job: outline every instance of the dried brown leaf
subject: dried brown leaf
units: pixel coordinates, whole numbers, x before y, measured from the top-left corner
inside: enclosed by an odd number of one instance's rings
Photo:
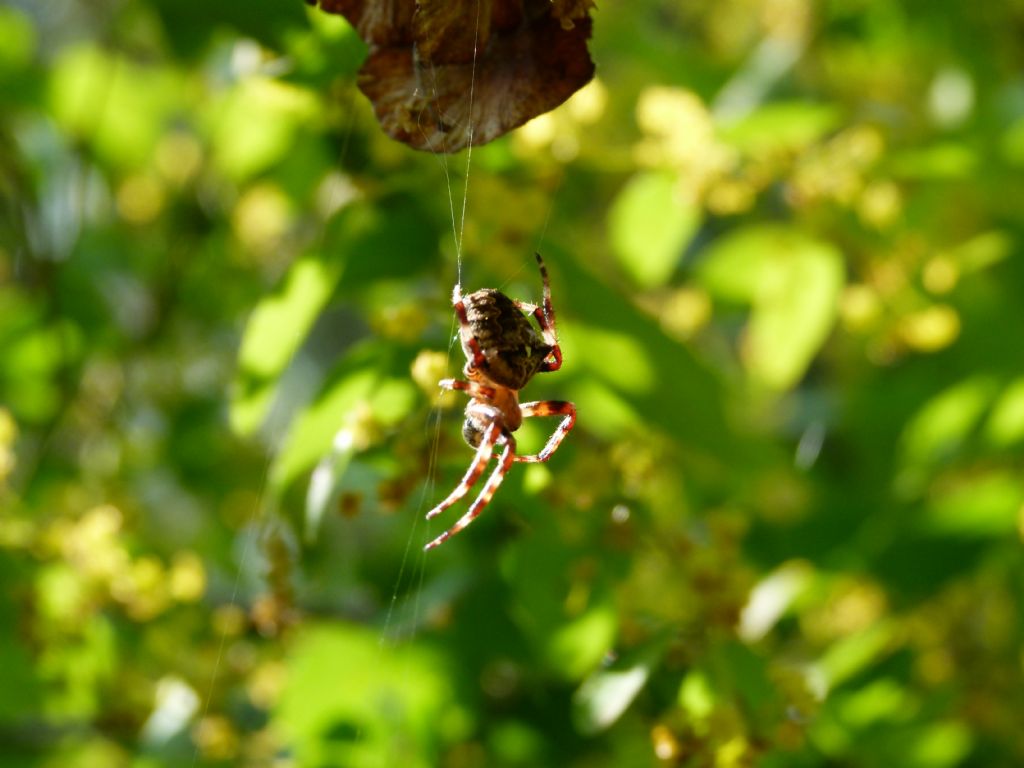
[[[452,153],[472,144],[484,144],[560,104],[591,79],[594,67],[586,47],[592,25],[588,15],[592,0],[422,0],[417,7],[414,0],[318,0],[321,9],[346,16],[371,48],[359,75],[359,87],[370,100],[382,127],[390,136],[417,149]]]

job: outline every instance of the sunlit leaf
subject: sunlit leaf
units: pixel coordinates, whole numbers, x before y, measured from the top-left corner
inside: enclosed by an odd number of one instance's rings
[[[358,404],[367,403],[382,374],[383,357],[380,349],[362,346],[349,354],[330,377],[330,382],[322,395],[305,409],[292,424],[281,448],[271,467],[270,476],[273,488],[284,489],[301,473],[314,465],[318,460],[329,452],[335,435],[353,416]]]
[[[287,658],[287,683],[273,714],[273,722],[288,738],[301,765],[335,764],[366,768],[388,765],[425,766],[436,765],[436,750],[465,732],[469,714],[453,705],[454,694],[443,656],[420,646],[395,647],[384,644],[373,631],[356,626],[335,625],[310,626],[298,637]]]
[[[566,323],[564,379],[574,378],[574,398],[581,407],[580,413],[601,413],[603,419],[590,421],[593,429],[607,432],[610,437],[635,423],[637,416],[671,433],[674,437],[723,458],[730,453],[733,437],[723,413],[720,385],[710,371],[697,361],[690,351],[667,337],[657,321],[637,310],[616,291],[567,258],[551,259],[567,278],[573,301],[573,314],[586,329],[578,348]],[[614,371],[619,361],[598,345],[588,346],[588,339],[599,341],[603,338],[619,339],[644,339],[641,350],[634,343],[623,346],[627,366],[634,359],[649,366],[650,372]],[[593,403],[593,410],[582,408],[584,402]],[[618,390],[623,383],[629,389]]]
[[[842,255],[832,245],[813,239],[796,230],[771,225],[744,229],[719,241],[708,250],[699,270],[700,279],[713,294],[727,300],[751,304],[751,315],[743,352],[743,360],[753,379],[776,389],[787,389],[799,380],[827,337],[835,321],[840,293],[845,280]]]
[[[664,644],[658,641],[607,668],[596,671],[586,678],[573,696],[573,717],[578,728],[584,733],[590,734],[606,730],[620,718],[646,684],[663,653]]]
[[[977,425],[985,410],[990,404],[997,388],[996,382],[989,376],[973,376],[949,388],[928,400],[907,424],[901,441],[905,460],[909,465],[928,466],[949,458],[962,444]]]
[[[906,687],[893,678],[882,678],[872,682],[861,689],[847,693],[837,698],[837,705],[844,720],[854,726],[860,728],[882,720],[905,720],[912,714],[913,701]]]
[[[327,508],[337,499],[339,487],[352,458],[356,451],[356,443],[352,428],[347,426],[341,428],[335,436],[330,453],[318,462],[311,476],[306,496],[305,523],[305,537],[307,541],[314,541]]]
[[[997,398],[992,408],[985,426],[985,436],[993,444],[1004,447],[1024,440],[1024,377],[1019,377],[1010,383]]]
[[[639,286],[652,287],[664,284],[672,274],[681,259],[686,246],[696,233],[701,223],[701,216],[698,207],[681,199],[677,180],[673,175],[664,173],[641,173],[632,178],[620,192],[608,216],[612,250],[622,266]]]
[[[1018,117],[1007,129],[1002,138],[1001,145],[1002,153],[1008,162],[1018,167],[1024,167],[1024,117]]]
[[[722,138],[741,149],[755,154],[773,151],[796,151],[808,145],[836,127],[839,121],[839,113],[833,105],[800,101],[767,103],[737,122],[721,129]]]
[[[313,541],[325,514],[343,492],[356,492],[361,500],[374,499],[377,476],[366,478],[366,472],[350,472],[353,457],[366,446],[367,437],[360,432],[366,428],[352,417],[366,419],[367,412],[357,412],[344,420],[334,436],[330,450],[317,464],[311,476],[306,496],[305,519],[305,535],[308,541]],[[378,426],[392,426],[408,417],[416,401],[416,390],[412,382],[396,379],[385,379],[376,385],[366,403],[368,411]]]
[[[965,273],[969,273],[982,270],[1002,261],[1010,255],[1014,246],[1014,240],[1008,233],[1001,231],[992,231],[980,234],[958,245],[950,251],[950,255],[957,263],[960,269]]]
[[[925,530],[935,533],[958,536],[1001,536],[1014,534],[1020,524],[1022,504],[1024,504],[1024,484],[1017,475],[1001,472],[994,472],[975,477],[970,477],[957,487],[950,489],[946,488],[929,503],[922,525]]]
[[[549,660],[553,667],[561,671],[571,679],[577,679],[597,665],[611,647],[617,626],[617,620],[612,606],[608,604],[600,604],[593,607],[582,615],[557,629],[549,639],[547,651]]]
[[[245,180],[281,158],[289,151],[300,127],[318,117],[320,105],[312,93],[304,89],[266,78],[253,76],[241,80],[210,108],[205,121],[210,136],[214,163],[227,176],[236,180]]]
[[[918,149],[905,151],[894,156],[890,162],[893,172],[898,176],[911,179],[954,179],[966,177],[973,172],[979,161],[974,151],[963,144],[950,142],[936,144]]]
[[[678,696],[680,705],[690,717],[697,721],[703,720],[709,717],[713,712],[718,698],[707,675],[703,671],[695,669],[688,673],[681,684]]]
[[[619,390],[636,394],[650,392],[654,386],[654,369],[644,348],[631,336],[611,329],[590,326],[579,323],[564,331],[565,343],[576,351],[585,360],[585,364],[599,378],[612,384]]]
[[[891,648],[893,637],[894,627],[891,622],[881,621],[840,639],[833,643],[820,659],[818,665],[827,687],[834,688],[862,671],[867,667],[877,661]]]
[[[26,14],[13,7],[6,6],[0,9],[0,39],[4,40],[6,44],[0,50],[0,78],[17,71],[29,64],[36,45],[36,32],[34,27]]]
[[[97,46],[83,44],[62,51],[52,67],[49,96],[54,115],[65,130],[91,142],[105,161],[116,167],[139,167],[149,162],[167,121],[180,101],[182,90],[179,74],[170,69],[157,66],[144,66],[126,57],[108,53]]]
[[[974,740],[970,730],[966,724],[958,720],[946,720],[923,727],[907,739],[907,765],[911,768],[944,768],[961,764],[970,751]]]
[[[248,321],[239,352],[239,377],[249,385],[243,387],[233,400],[231,413],[232,427],[246,435],[255,430],[264,418],[275,390],[276,380],[305,339],[306,335],[332,293],[341,274],[341,264],[336,260],[328,261],[316,256],[306,256],[292,265],[277,292],[266,297],[257,305]]]

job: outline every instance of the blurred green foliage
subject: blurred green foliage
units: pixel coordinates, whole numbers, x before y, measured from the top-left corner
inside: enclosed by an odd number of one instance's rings
[[[491,145],[451,158],[415,153],[383,137],[354,81],[366,48],[344,21],[283,0],[238,4],[143,0],[47,3],[13,2],[0,7],[0,594],[0,766],[95,768],[183,766],[826,766],[992,767],[1024,765],[1024,300],[1024,4],[774,0],[601,4],[592,45],[599,78],[563,106]],[[426,557],[420,548],[459,512],[425,525],[422,515],[461,478],[472,454],[459,440],[460,397],[438,394],[436,380],[462,367],[448,300],[455,280],[536,301],[535,248],[549,264],[566,366],[531,383],[524,396],[576,401],[580,422],[548,465],[517,465],[476,524]],[[554,425],[527,423],[520,444],[531,451]]]

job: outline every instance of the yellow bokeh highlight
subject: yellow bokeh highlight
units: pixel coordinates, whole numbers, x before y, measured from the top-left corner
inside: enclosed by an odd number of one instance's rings
[[[885,180],[870,182],[862,191],[857,202],[857,212],[860,219],[865,225],[877,230],[884,230],[897,222],[903,211],[903,198],[901,190],[895,183]]]
[[[688,90],[661,86],[652,86],[643,90],[638,99],[636,110],[637,122],[644,136],[634,148],[634,158],[639,165],[657,168],[670,168],[678,172],[681,198],[689,202],[700,200],[711,185],[737,164],[738,157],[735,151],[718,140],[712,115],[698,95]],[[717,201],[724,208],[736,207],[736,189],[726,189]]]
[[[708,323],[712,314],[712,302],[707,292],[700,288],[686,287],[673,292],[667,299],[661,308],[660,315],[661,324],[667,333],[680,340],[688,340]]]
[[[652,746],[656,757],[660,760],[665,761],[674,761],[680,757],[682,750],[682,746],[671,729],[667,726],[663,724],[658,724],[652,728],[651,735]]]
[[[200,599],[205,592],[207,582],[205,569],[201,559],[193,552],[177,552],[172,561],[169,576],[169,589],[171,597],[175,600],[181,602],[194,602]]]
[[[190,134],[176,130],[162,137],[157,146],[154,158],[156,168],[163,178],[172,183],[179,186],[192,179],[200,170],[203,158],[202,148],[198,140]]]
[[[723,744],[716,750],[714,764],[716,768],[743,768],[750,764],[748,752],[750,746],[746,738],[741,735],[736,735]]]
[[[842,580],[834,585],[827,600],[815,609],[805,613],[802,618],[802,627],[807,637],[816,642],[828,642],[854,635],[875,625],[884,618],[888,610],[888,602],[885,592],[875,583],[867,580],[850,578]]]
[[[130,567],[116,575],[110,585],[111,596],[118,602],[123,604],[129,616],[138,621],[146,621],[160,614],[168,607],[169,601],[167,573],[161,562],[152,556],[142,556],[131,563]]]
[[[519,142],[531,148],[537,149],[550,145],[557,133],[558,127],[552,113],[546,113],[529,121],[518,130],[516,137]]]
[[[128,566],[130,560],[121,543],[120,536],[123,520],[120,510],[111,505],[101,505],[88,510],[77,522],[61,521],[51,530],[65,559],[84,575],[100,582],[106,583],[122,574]]]
[[[608,100],[608,92],[606,87],[598,78],[594,78],[586,85],[574,94],[566,103],[566,110],[576,121],[582,124],[591,124],[597,122],[603,115],[606,109]]]
[[[214,610],[212,617],[212,628],[217,635],[225,638],[237,636],[244,632],[248,624],[248,618],[245,610],[234,603],[220,606]]]
[[[235,235],[245,248],[258,256],[272,251],[276,246],[289,227],[291,219],[291,204],[286,194],[275,184],[264,182],[255,185],[246,190],[236,204],[231,217],[232,228]]]
[[[421,339],[430,319],[421,300],[386,303],[374,311],[371,318],[371,323],[374,331],[381,337],[412,344]]]
[[[779,40],[802,45],[807,38],[811,27],[812,13],[810,0],[762,0],[760,11],[760,21],[768,36]]]
[[[939,255],[929,260],[925,265],[922,272],[922,281],[925,288],[933,294],[946,294],[953,290],[959,281],[960,275],[960,269],[955,260],[946,255]]]
[[[443,352],[431,350],[424,350],[418,353],[411,366],[410,375],[414,382],[432,402],[436,402],[437,407],[450,408],[459,401],[456,392],[442,390],[438,385],[439,380],[448,376],[449,355]]]
[[[850,284],[844,290],[840,299],[840,316],[843,324],[846,329],[853,332],[865,332],[876,326],[882,314],[883,305],[876,291],[870,286],[863,284]]]
[[[607,89],[599,79],[595,78],[554,111],[540,115],[529,121],[515,132],[514,141],[517,147],[527,153],[533,153],[546,148],[550,151],[552,157],[561,163],[569,163],[579,154],[582,144],[582,127],[597,122],[605,112],[608,98]]]
[[[14,446],[18,433],[17,424],[8,409],[0,407],[0,486],[4,483],[16,467],[16,455],[14,451]]]
[[[233,724],[226,717],[219,715],[207,715],[200,720],[193,730],[192,737],[198,749],[206,759],[216,761],[227,761],[237,756],[240,745],[239,736]]]
[[[125,221],[134,224],[145,224],[151,222],[159,216],[165,206],[166,196],[163,186],[158,179],[148,174],[137,174],[127,177],[118,187],[116,193],[116,207],[119,214]]]
[[[867,173],[881,158],[885,150],[885,138],[878,128],[868,125],[855,125],[843,131],[824,144],[807,152],[799,159],[790,181],[789,200],[796,207],[821,201],[830,201],[844,207],[856,207],[869,183],[866,179]],[[893,215],[892,191],[883,186],[869,193],[863,215],[879,217],[880,222]]]
[[[955,309],[947,305],[937,304],[917,312],[912,313],[902,318],[898,326],[899,337],[909,348],[922,352],[933,352],[946,348],[956,340],[959,335],[961,324],[959,315]]]
[[[711,186],[707,194],[707,206],[710,211],[720,216],[735,215],[751,209],[756,201],[757,189],[748,179],[738,178],[726,178],[718,181]]]
[[[287,680],[287,668],[284,663],[277,661],[268,661],[257,666],[249,677],[247,688],[250,698],[254,704],[267,710],[271,709],[278,700]]]
[[[692,91],[676,88],[660,86],[650,86],[642,91],[638,99],[636,111],[638,124],[642,131],[651,135],[665,137],[677,137],[690,134],[696,143],[707,142],[713,139],[714,127],[710,114],[701,99]]]

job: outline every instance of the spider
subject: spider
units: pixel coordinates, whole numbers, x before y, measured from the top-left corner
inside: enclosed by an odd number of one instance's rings
[[[469,509],[453,526],[426,545],[425,550],[435,548],[470,524],[488,504],[514,462],[547,462],[575,423],[576,409],[572,402],[551,400],[519,403],[519,391],[539,372],[552,372],[561,368],[562,356],[558,342],[548,274],[539,252],[536,257],[543,283],[543,302],[541,306],[509,298],[498,290],[485,288],[462,297],[460,285],[455,286],[452,298],[453,307],[460,324],[459,336],[467,361],[463,370],[466,380],[444,379],[438,383],[443,389],[464,391],[470,398],[464,414],[463,437],[476,453],[463,479],[447,497],[425,515],[429,521],[464,497],[481,477],[497,447],[502,449],[495,469]],[[532,455],[517,455],[514,434],[525,417],[562,416],[562,420],[539,453]],[[536,318],[540,332],[529,323],[528,314]]]

